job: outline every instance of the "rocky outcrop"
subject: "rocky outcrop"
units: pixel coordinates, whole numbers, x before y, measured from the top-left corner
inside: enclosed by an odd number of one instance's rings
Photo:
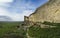
[[[36,11],[27,17],[25,17],[25,20],[35,22],[42,22],[47,21],[51,22],[60,23],[60,0],[49,0],[47,3],[36,9]]]

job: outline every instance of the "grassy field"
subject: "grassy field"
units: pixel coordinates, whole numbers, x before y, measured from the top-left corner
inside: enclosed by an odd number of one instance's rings
[[[26,38],[26,31],[25,31],[21,28],[20,27],[22,22],[0,22],[0,38]]]
[[[58,26],[55,28],[42,28],[38,25],[34,25],[28,28],[30,30],[27,31],[23,29],[25,27],[23,26],[22,25],[23,22],[0,22],[0,38],[27,38],[26,33],[28,33],[30,37],[39,38],[60,38],[60,23],[55,23],[45,22],[41,24],[43,24],[53,26]]]
[[[39,38],[60,38],[60,23],[55,23],[45,22],[41,24],[43,24],[53,26],[58,26],[55,28],[39,28],[41,27],[37,25],[35,26],[31,26],[29,29],[28,33],[30,37]]]

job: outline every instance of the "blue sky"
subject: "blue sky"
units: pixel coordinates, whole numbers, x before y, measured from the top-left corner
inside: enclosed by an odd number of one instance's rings
[[[49,0],[0,0],[0,16],[8,16],[14,21],[23,21],[24,20],[24,16],[28,16],[36,10],[36,8],[37,8],[48,1]]]

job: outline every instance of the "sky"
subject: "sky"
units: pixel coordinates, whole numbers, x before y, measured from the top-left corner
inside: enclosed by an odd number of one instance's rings
[[[49,0],[0,0],[0,16],[7,16],[11,18],[13,22],[14,21],[24,21],[24,16],[28,16],[36,10],[36,8],[40,7],[42,5],[48,1]]]

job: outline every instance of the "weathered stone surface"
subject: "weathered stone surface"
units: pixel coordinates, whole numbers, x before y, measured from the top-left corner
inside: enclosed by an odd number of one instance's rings
[[[42,22],[47,21],[51,22],[60,23],[60,0],[49,0],[47,3],[36,9],[37,10],[33,13],[27,18],[25,16],[25,20],[31,21],[34,22]]]

